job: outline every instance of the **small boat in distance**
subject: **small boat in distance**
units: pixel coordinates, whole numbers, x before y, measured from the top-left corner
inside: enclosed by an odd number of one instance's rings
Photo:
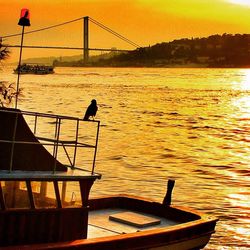
[[[25,64],[21,64],[20,68],[20,70],[18,65],[16,69],[14,69],[14,73],[17,74],[18,74],[18,70],[20,74],[36,74],[40,75],[49,74],[53,74],[54,72],[54,67],[52,66],[44,65],[40,64],[36,64],[28,63],[30,64],[23,63]]]

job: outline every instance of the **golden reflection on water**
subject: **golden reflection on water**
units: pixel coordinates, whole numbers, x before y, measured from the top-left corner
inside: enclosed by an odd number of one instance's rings
[[[240,89],[243,90],[250,90],[250,69],[243,69],[238,71],[243,74],[243,78],[242,79],[239,83]]]
[[[232,69],[232,73],[234,77],[233,76],[230,80],[229,78],[232,88],[237,90],[241,90],[245,91],[250,90],[250,69]]]
[[[236,106],[238,109],[238,111],[236,115],[241,118],[242,118],[242,122],[245,117],[246,121],[249,121],[250,119],[250,96],[245,96],[238,98],[232,102],[232,105]]]
[[[96,98],[99,106],[97,119],[101,120],[100,138],[97,159],[96,171],[103,174],[102,180],[94,184],[91,195],[127,193],[149,197],[161,201],[165,194],[166,182],[169,177],[177,180],[173,195],[173,204],[189,206],[206,212],[220,218],[215,234],[206,249],[235,249],[239,246],[250,246],[250,239],[246,237],[248,226],[250,193],[249,189],[250,135],[250,69],[123,69],[93,68],[56,68],[56,74],[39,77],[28,75],[21,77],[21,84],[24,88],[25,96],[19,107],[28,110],[63,114],[78,117],[82,117],[91,99]],[[10,71],[6,78],[14,78]]]
[[[236,206],[241,207],[250,208],[249,191],[248,193],[246,192],[250,190],[239,188],[238,193],[234,193],[228,194],[228,197],[232,205],[232,206]],[[250,218],[248,218],[245,220],[250,222]]]

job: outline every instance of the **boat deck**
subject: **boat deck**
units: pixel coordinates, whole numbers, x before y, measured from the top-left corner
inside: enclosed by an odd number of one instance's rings
[[[88,238],[94,238],[124,234],[131,233],[148,230],[152,229],[165,227],[179,224],[178,222],[164,218],[155,216],[151,214],[141,213],[136,212],[138,217],[145,216],[150,219],[157,220],[159,221],[159,224],[153,225],[138,226],[134,225],[128,225],[132,223],[134,219],[131,215],[131,220],[127,222],[119,222],[109,219],[109,216],[125,212],[130,212],[135,213],[131,210],[116,208],[113,209],[105,209],[93,211],[89,211],[88,232]]]

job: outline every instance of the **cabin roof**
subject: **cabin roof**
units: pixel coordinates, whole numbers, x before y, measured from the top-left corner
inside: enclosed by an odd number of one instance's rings
[[[67,172],[57,171],[54,172],[50,171],[33,171],[13,170],[15,171],[1,170],[0,173],[0,181],[22,180],[39,181],[55,181],[53,180],[61,181],[59,180],[66,181],[75,181],[87,179],[99,179],[101,178],[101,174],[96,173],[92,173],[88,171],[77,169],[73,169],[75,170],[68,170]]]

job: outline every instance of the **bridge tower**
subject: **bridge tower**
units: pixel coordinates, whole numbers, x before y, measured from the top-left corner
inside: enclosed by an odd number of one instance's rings
[[[83,55],[84,63],[87,63],[89,58],[89,17],[87,16],[84,17],[84,21],[83,28],[84,26],[83,35],[84,35],[83,40]]]

